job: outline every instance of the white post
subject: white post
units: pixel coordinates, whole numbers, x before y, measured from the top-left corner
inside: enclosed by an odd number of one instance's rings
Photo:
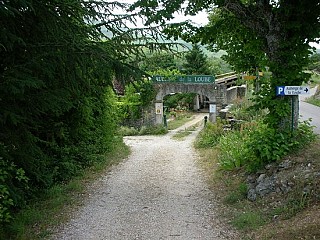
[[[164,123],[163,122],[163,103],[162,101],[160,102],[156,102],[155,105],[155,116],[156,114],[155,121],[156,125]]]
[[[194,102],[195,103],[194,106],[194,110],[196,111],[200,109],[199,97],[198,93],[195,97]]]
[[[217,107],[215,103],[210,103],[209,106],[209,121],[213,123],[217,122],[216,121],[217,112],[216,114],[217,111]]]

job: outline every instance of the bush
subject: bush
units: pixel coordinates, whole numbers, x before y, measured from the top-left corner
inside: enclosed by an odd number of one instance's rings
[[[121,126],[120,128],[119,126],[118,134],[122,136],[134,136],[139,134],[139,130],[137,130],[137,129],[133,127]]]
[[[197,138],[195,145],[196,147],[201,148],[208,148],[216,146],[219,141],[219,140],[225,133],[223,129],[223,124],[222,122],[218,120],[216,123],[207,122],[206,127],[202,130]]]
[[[249,171],[255,171],[262,167],[271,162],[278,161],[287,154],[292,151],[296,151],[314,140],[316,136],[313,132],[310,122],[306,121],[299,124],[299,126],[296,130],[292,131],[280,131],[277,129],[271,128],[264,124],[260,124],[258,128],[254,131],[253,131],[245,145],[245,148],[249,151],[251,156],[248,160],[247,167]]]
[[[246,143],[247,139],[249,136],[247,131],[233,131],[220,138],[219,145],[218,145],[220,152],[218,157],[220,166],[224,169],[227,170],[231,170],[235,168],[238,168],[244,165],[248,160],[251,157],[249,152],[247,148],[246,147]]]
[[[271,162],[278,161],[290,152],[300,149],[311,142],[315,140],[316,136],[313,131],[309,121],[300,123],[298,129],[291,131],[281,131],[271,128],[267,125],[260,122],[242,131],[233,131],[220,137],[218,147],[220,151],[218,157],[221,168],[225,170],[230,170],[244,166],[246,167],[249,172],[254,172]],[[202,137],[200,142],[207,138]]]
[[[140,130],[133,127],[131,127],[121,126],[118,131],[118,134],[122,136],[126,136],[145,135],[158,135],[165,134],[169,131],[162,125],[158,125],[154,126],[142,126],[140,129]]]
[[[157,125],[155,126],[147,126],[149,127],[144,126],[140,129],[139,134],[140,135],[160,135],[165,134],[169,131],[162,125]]]

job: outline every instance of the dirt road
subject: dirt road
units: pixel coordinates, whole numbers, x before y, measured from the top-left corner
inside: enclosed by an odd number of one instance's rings
[[[235,234],[231,231],[222,226],[215,215],[215,205],[212,194],[206,184],[203,174],[196,163],[198,158],[192,146],[192,142],[197,134],[196,130],[183,141],[172,140],[175,130],[164,136],[144,136],[126,137],[125,142],[132,148],[132,153],[127,160],[117,166],[94,184],[91,190],[89,198],[85,200],[85,204],[75,213],[70,222],[65,225],[52,239],[108,239],[112,240],[151,239],[175,239],[179,240],[200,239],[206,240],[223,239],[236,239]],[[200,115],[187,125],[190,125],[203,120],[204,115]],[[184,126],[179,129],[183,129],[189,126]]]

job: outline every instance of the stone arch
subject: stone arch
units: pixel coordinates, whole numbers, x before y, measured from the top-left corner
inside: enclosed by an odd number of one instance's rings
[[[155,111],[156,115],[155,120],[156,124],[161,124],[163,120],[163,114],[162,110],[163,106],[163,97],[171,93],[188,93],[193,92],[198,94],[207,96],[209,99],[209,103],[215,104],[218,110],[222,108],[223,106],[227,104],[226,86],[222,85],[210,84],[193,84],[187,83],[189,84],[183,83],[161,83],[157,84],[153,84],[157,93],[155,101]],[[215,121],[216,115],[210,113],[209,117],[211,121]]]

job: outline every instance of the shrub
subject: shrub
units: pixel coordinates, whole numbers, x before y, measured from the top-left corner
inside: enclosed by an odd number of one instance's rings
[[[256,229],[260,226],[264,224],[266,220],[264,218],[260,213],[254,212],[249,212],[239,212],[235,218],[233,219],[231,223],[238,229],[245,230],[252,230]]]
[[[124,136],[132,136],[137,135],[139,134],[139,130],[137,130],[137,129],[133,127],[121,126],[120,128],[119,126],[118,133],[119,135]]]
[[[245,144],[245,148],[250,152],[251,157],[247,159],[248,161],[247,167],[249,171],[255,171],[260,168],[271,162],[278,161],[287,154],[292,151],[296,151],[307,144],[311,142],[315,139],[315,135],[313,132],[309,121],[304,122],[300,123],[298,128],[293,131],[289,130],[285,131],[280,131],[277,129],[271,128],[267,125],[261,124],[253,131],[248,139]]]
[[[140,135],[160,135],[165,134],[169,131],[162,125],[157,125],[155,126],[144,126],[140,129],[139,134]]]
[[[248,159],[251,157],[248,150],[246,146],[246,142],[249,136],[247,131],[232,131],[225,135],[220,138],[219,145],[220,152],[218,157],[220,166],[225,170],[231,170],[235,168],[238,168],[244,165],[245,162],[248,162]]]
[[[233,131],[221,136],[219,142],[218,147],[220,151],[218,157],[221,168],[225,170],[230,170],[244,166],[246,167],[249,172],[254,172],[263,167],[267,164],[279,160],[291,151],[295,151],[314,141],[316,136],[313,131],[309,121],[304,122],[300,123],[298,129],[294,130],[282,131],[270,127],[263,123],[259,122],[246,128],[242,131]],[[204,140],[208,141],[209,137],[205,138],[204,134],[198,142],[204,142]]]
[[[219,141],[219,140],[225,133],[223,129],[223,123],[219,120],[215,123],[207,122],[207,123],[206,127],[202,130],[197,138],[195,145],[196,147],[201,148],[213,147],[216,146]]]

